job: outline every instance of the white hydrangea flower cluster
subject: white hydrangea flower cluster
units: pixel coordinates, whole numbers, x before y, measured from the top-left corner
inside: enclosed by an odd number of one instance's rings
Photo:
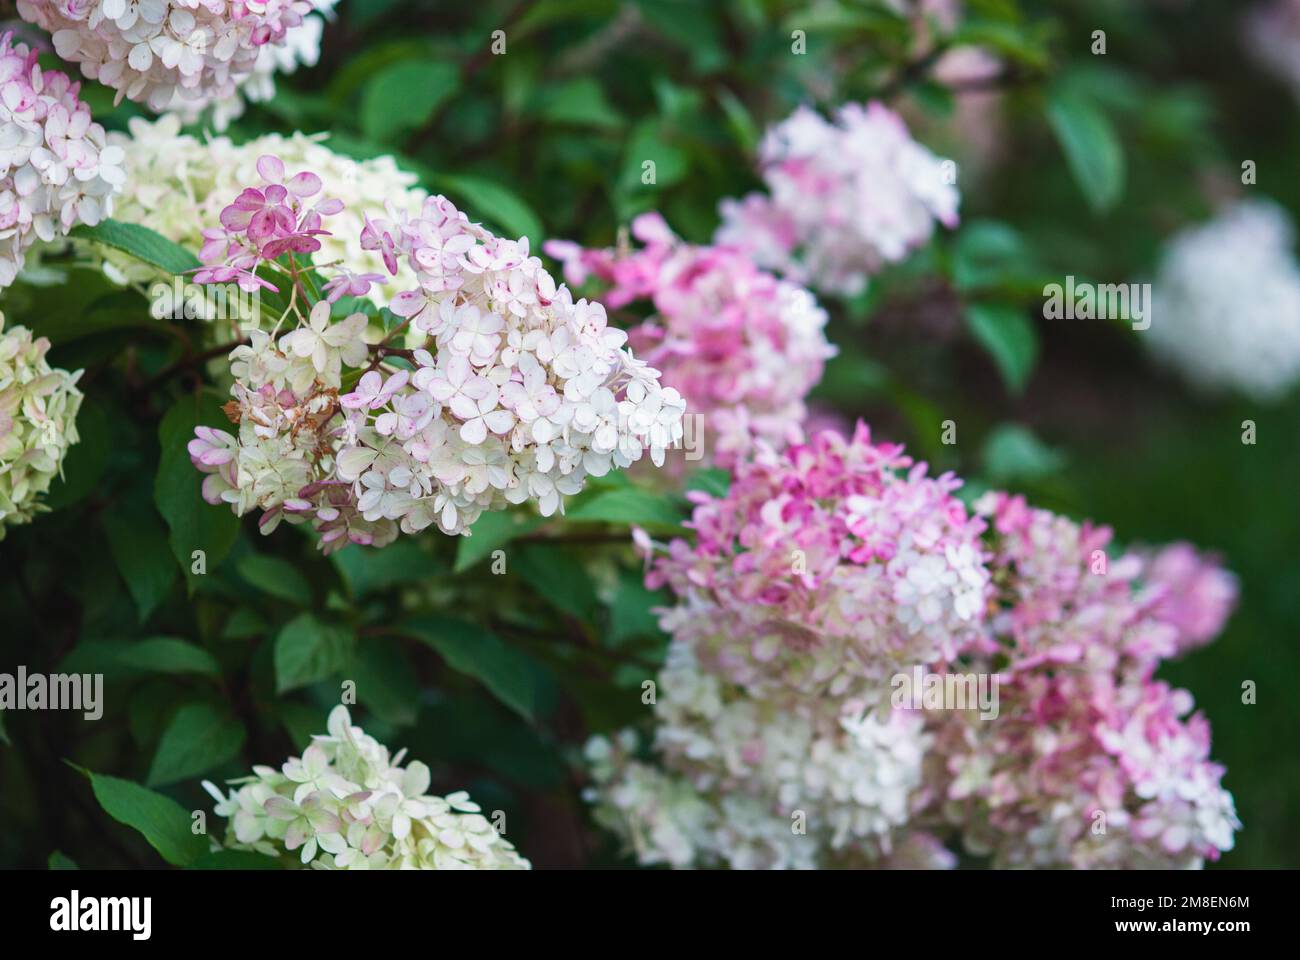
[[[240,83],[255,71],[263,46],[283,44],[289,31],[302,25],[305,17],[320,5],[316,0],[17,0],[18,12],[24,19],[50,32],[55,50],[62,59],[79,64],[84,75],[116,91],[118,103],[124,98],[147,103],[155,111],[167,110],[175,101],[204,104],[234,96]]]
[[[61,474],[62,463],[69,447],[79,441],[75,422],[83,394],[75,387],[82,371],[72,373],[51,367],[44,356],[51,345],[45,337],[34,338],[29,329],[19,326],[4,330],[4,317],[0,313],[0,539],[4,538],[7,525],[28,522],[42,508],[40,497],[46,493],[54,477]]]
[[[562,510],[563,497],[580,492],[588,476],[628,467],[646,453],[661,466],[668,447],[682,440],[685,403],[674,389],[660,387],[658,374],[625,349],[627,333],[609,326],[603,305],[573,298],[529,253],[528,242],[499,239],[439,196],[428,199],[420,216],[366,222],[362,246],[379,251],[392,272],[404,261],[420,285],[395,297],[392,307],[430,347],[411,351],[366,344],[367,317],[358,313],[334,323],[329,301],[316,302],[305,324],[277,339],[261,330],[231,353],[234,397],[226,412],[240,426],[238,438],[203,427],[189,447],[193,463],[206,474],[203,494],[210,503],[228,502],[239,516],[260,507],[264,533],[281,521],[313,521],[327,553],[352,542],[379,547],[434,525],[447,534],[464,534],[482,512],[532,500],[545,517]],[[355,389],[344,394],[343,368],[363,371],[348,380]],[[224,277],[238,268],[224,264],[206,272]],[[245,247],[232,246],[234,261],[243,262]],[[399,355],[408,367],[383,366]],[[290,183],[311,179],[303,172]]]
[[[343,262],[356,272],[384,276],[372,285],[366,297],[378,306],[387,306],[404,282],[385,273],[383,257],[376,251],[362,249],[360,238],[367,216],[380,216],[388,204],[411,215],[418,213],[427,197],[414,174],[401,169],[389,155],[358,161],[329,149],[322,135],[271,133],[237,145],[224,135],[204,139],[181,133],[181,121],[171,114],[152,122],[136,117],[129,122],[129,134],[109,133],[109,143],[123,150],[126,180],[116,201],[118,219],[142,223],[185,248],[196,251],[203,245],[202,226],[217,222],[222,208],[249,182],[255,180],[258,157],[274,153],[290,166],[315,170],[345,206],[333,219],[334,232],[318,237],[322,248],[313,256],[316,264]],[[159,272],[127,255],[99,247],[107,274],[117,282],[151,282]]]
[[[79,85],[60,72],[40,70],[36,53],[21,43],[12,43],[10,33],[0,36],[0,169],[0,290],[12,283],[24,265],[26,251],[38,239],[48,241],[65,234],[77,223],[95,224],[112,213],[112,194],[125,180],[122,149],[107,145],[104,128],[92,121],[90,108],[78,98]]]
[[[301,757],[292,757],[279,769],[257,766],[252,776],[228,782],[237,788],[225,794],[208,780],[202,785],[216,801],[215,814],[229,820],[224,840],[213,839],[213,849],[252,850],[274,858],[289,853],[299,862],[317,869],[527,869],[531,867],[462,790],[445,797],[429,795],[430,769],[418,760],[401,766],[405,750],[390,758],[387,748],[352,723],[347,708],[339,705],[329,715],[326,735],[317,735]]]
[[[263,103],[271,100],[276,94],[276,74],[293,74],[299,66],[314,67],[319,60],[321,43],[327,18],[331,15],[337,0],[315,0],[315,10],[303,18],[302,22],[286,31],[283,41],[278,44],[265,44],[261,47],[252,71],[240,84],[235,95],[214,101],[211,105],[211,124],[218,131],[224,131],[230,123],[244,114],[247,103]],[[204,112],[202,104],[183,100],[173,103],[173,109],[187,124],[197,122]]]
[[[1150,327],[1141,333],[1156,357],[1181,373],[1191,384],[1211,392],[1234,390],[1263,403],[1281,398],[1300,378],[1300,268],[1293,253],[1294,229],[1287,212],[1269,201],[1244,201],[1226,210],[1209,223],[1180,232],[1167,245],[1155,283]]]
[[[911,138],[903,119],[878,102],[865,105],[850,103],[838,108],[833,123],[809,107],[801,107],[766,133],[760,147],[760,169],[769,193],[724,200],[719,207],[722,218],[714,243],[745,248],[760,266],[776,271],[792,281],[827,292],[853,296],[865,289],[868,277],[929,240],[936,220],[950,228],[957,224],[959,197],[954,178],[941,160]]]
[[[596,818],[628,842],[642,863],[665,863],[678,867],[725,864],[738,869],[808,868],[833,864],[880,865],[893,855],[916,802],[928,740],[920,715],[906,712],[869,712],[861,702],[791,695],[761,700],[700,669],[690,643],[675,638],[657,685],[655,745],[663,770],[630,759],[637,739],[629,732],[589,741],[586,752],[595,785],[587,795],[596,805]]]

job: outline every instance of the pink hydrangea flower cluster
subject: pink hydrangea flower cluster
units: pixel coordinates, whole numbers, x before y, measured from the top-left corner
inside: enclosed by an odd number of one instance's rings
[[[977,638],[991,586],[980,537],[985,525],[953,495],[962,483],[952,474],[930,477],[924,464],[914,464],[898,445],[872,443],[868,427],[860,423],[850,440],[826,431],[782,454],[761,447],[753,462],[738,467],[727,496],[716,500],[699,493],[691,525],[697,533],[695,545],[675,539],[649,572],[650,586],[668,585],[686,602],[666,617],[665,625],[674,635],[691,637],[703,664],[756,695],[767,695],[773,687],[795,688],[803,695],[861,695],[864,682],[875,683],[899,666],[953,658]]]
[[[281,323],[293,316],[294,329],[278,337],[259,330],[232,352],[233,400],[226,408],[240,435],[201,428],[189,451],[196,466],[205,473],[204,498],[230,504],[238,515],[260,507],[264,532],[283,520],[314,522],[327,552],[351,542],[380,546],[435,524],[446,534],[463,534],[483,511],[532,500],[549,517],[592,476],[629,466],[647,453],[657,465],[681,438],[684,400],[626,348],[626,333],[609,326],[602,305],[574,299],[529,253],[528,241],[497,238],[440,196],[429,198],[418,215],[366,221],[360,245],[380,253],[389,273],[412,276],[415,286],[396,295],[391,310],[405,321],[381,343],[367,343],[367,317],[358,313],[339,320],[301,271],[327,231],[323,221],[340,208],[335,200],[311,202],[323,185],[310,171],[287,177],[279,159],[264,156],[257,166],[264,182],[246,189],[221,213],[221,227],[206,231],[201,281],[269,285],[266,275],[287,264],[293,299]],[[344,268],[325,287],[351,291],[366,280]],[[407,324],[424,345],[412,351],[388,345]]]
[[[990,494],[978,506],[991,519],[994,579],[1003,585],[998,609],[989,626],[997,644],[974,662],[976,669],[995,670],[994,656],[1009,661],[1001,669],[1001,720],[990,724],[957,713],[936,726],[936,801],[947,820],[960,826],[968,850],[990,853],[1001,866],[1136,867],[1190,867],[1231,848],[1238,823],[1231,795],[1220,784],[1225,769],[1209,760],[1210,730],[1204,716],[1192,713],[1191,695],[1152,678],[1161,660],[1200,644],[1220,631],[1236,596],[1232,578],[1181,543],[1149,556],[1134,552],[1112,560],[1105,553],[1112,537],[1109,528],[1079,525],[1006,494]]]
[[[0,37],[0,289],[11,284],[24,264],[26,251],[38,238],[48,242],[78,223],[95,224],[112,213],[112,197],[125,181],[124,154],[120,147],[106,145],[104,128],[92,121],[89,107],[78,98],[79,84],[72,83],[65,74],[40,69],[36,53],[6,34]]]
[[[117,91],[117,102],[125,98],[146,103],[158,112],[180,103],[198,106],[234,96],[240,83],[253,74],[264,46],[282,44],[288,32],[299,26],[318,5],[314,0],[18,0],[18,12],[24,19],[50,32],[56,52],[65,60],[80,64],[83,74]]]
[[[714,242],[746,249],[759,265],[816,290],[853,296],[863,291],[870,276],[929,240],[936,220],[949,228],[957,225],[959,197],[955,184],[955,170],[912,139],[902,119],[880,103],[846,104],[837,110],[833,122],[805,106],[767,132],[760,146],[759,165],[768,192],[721,202],[722,221]]]
[[[566,241],[549,241],[546,251],[564,262],[565,278],[577,287],[593,275],[611,286],[601,299],[613,310],[637,300],[650,299],[657,314],[630,329],[630,340],[638,354],[663,371],[664,381],[680,391],[694,412],[705,417],[712,463],[727,468],[749,453],[756,438],[778,447],[803,441],[804,397],[821,378],[825,361],[836,352],[823,335],[827,316],[808,291],[757,268],[744,252],[730,247],[690,245],[675,236],[659,214],[641,214],[632,224],[632,235],[645,245],[640,249],[587,249]]]
[[[661,626],[673,636],[655,707],[655,765],[634,759],[629,731],[588,745],[598,819],[626,839],[644,862],[778,866],[897,865],[951,866],[942,838],[957,834],[968,854],[991,855],[995,866],[1194,866],[1231,848],[1238,821],[1220,767],[1209,760],[1209,728],[1187,695],[1153,678],[1159,663],[1218,634],[1236,596],[1233,578],[1186,545],[1110,557],[1111,531],[1031,508],[1019,497],[988,493],[971,513],[952,495],[961,482],[950,475],[932,478],[894,445],[874,444],[862,425],[847,442],[833,432],[738,468],[726,497],[696,496],[694,544],[679,539],[660,548],[638,533],[642,549],[655,550],[646,582],[670,587],[676,604],[661,612]],[[937,675],[970,674],[995,682],[998,710],[937,709],[892,703],[899,678],[919,666]]]

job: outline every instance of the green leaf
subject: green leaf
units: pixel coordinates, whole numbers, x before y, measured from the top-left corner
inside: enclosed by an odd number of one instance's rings
[[[700,491],[717,498],[725,497],[730,489],[731,475],[729,471],[717,468],[706,468],[697,470],[690,475],[685,486],[686,491]]]
[[[494,634],[473,624],[453,618],[421,617],[407,622],[404,627],[422,642],[436,651],[454,669],[480,681],[501,701],[527,719],[532,720],[536,697],[533,663],[526,655],[510,647]]]
[[[214,657],[202,648],[179,639],[167,637],[154,637],[130,644],[116,657],[119,662],[141,671],[166,674],[197,674],[216,677],[220,675],[220,668]]]
[[[1047,118],[1066,157],[1073,176],[1094,212],[1101,213],[1113,207],[1123,193],[1125,174],[1125,161],[1122,147],[1112,124],[1101,110],[1081,95],[1058,88],[1049,99]]]
[[[449,61],[430,59],[408,60],[393,63],[382,69],[371,78],[364,88],[360,114],[361,128],[367,137],[382,143],[393,142],[407,131],[418,129],[431,119],[438,108],[455,93],[459,85],[459,73],[457,67]]]
[[[432,178],[435,188],[445,193],[472,220],[484,219],[512,237],[527,237],[533,249],[539,249],[544,230],[541,220],[528,203],[511,190],[494,181],[474,175],[454,174],[442,174]]]
[[[988,478],[997,484],[1010,480],[1034,480],[1056,473],[1064,465],[1065,459],[1060,452],[1046,445],[1029,429],[1020,425],[1007,423],[997,426],[985,440],[982,456]]]
[[[586,623],[593,623],[598,603],[595,588],[588,574],[574,555],[560,547],[531,542],[513,549],[509,568],[518,574],[543,598],[562,611],[571,615]]]
[[[760,132],[752,116],[744,104],[729,90],[721,86],[716,96],[726,116],[732,136],[742,150],[748,155],[753,154],[757,148],[760,136]]]
[[[453,572],[460,573],[472,567],[497,549],[514,539],[532,532],[546,522],[546,518],[520,511],[487,511],[471,526],[471,535],[458,538],[457,551]]]
[[[55,850],[50,855],[48,859],[48,869],[52,871],[65,871],[78,870],[79,866],[70,858],[59,850]]]
[[[265,554],[249,553],[240,558],[235,569],[245,581],[255,588],[271,596],[302,606],[309,606],[312,600],[310,584],[296,566],[282,558]]]
[[[339,671],[348,664],[355,639],[350,631],[338,625],[321,623],[311,614],[304,612],[284,626],[275,640],[274,656],[277,692],[282,693],[323,679]]]
[[[619,184],[622,189],[634,191],[649,191],[670,186],[682,180],[688,172],[689,162],[685,152],[667,138],[658,119],[648,119],[638,124],[629,138],[625,152]],[[653,185],[642,182],[645,161],[653,161],[655,178]]]
[[[576,522],[601,522],[674,527],[680,526],[683,519],[682,511],[667,497],[638,488],[628,487],[602,493],[566,513],[566,519]]]
[[[93,240],[126,253],[171,274],[181,274],[202,266],[194,254],[149,228],[138,224],[107,219],[94,226],[79,225],[71,231],[70,236]]]
[[[393,585],[431,579],[445,572],[445,564],[422,547],[419,541],[407,538],[401,538],[380,551],[351,546],[331,554],[330,558],[352,598],[359,598]],[[463,538],[457,544],[465,542]]]
[[[542,89],[538,114],[549,123],[615,129],[624,126],[624,118],[609,104],[599,83],[593,77],[584,77]]]
[[[659,635],[658,615],[652,612],[653,608],[671,605],[665,592],[648,590],[640,573],[625,570],[620,572],[617,590],[610,607],[610,627],[604,638],[609,645],[616,646],[626,640],[638,637]]]
[[[170,591],[178,573],[168,545],[167,529],[149,503],[129,499],[104,512],[101,517],[110,550],[118,569],[137,607],[140,623],[145,622]]]
[[[227,712],[205,702],[187,704],[179,709],[163,733],[156,752],[146,781],[149,786],[158,786],[197,776],[238,756],[245,739],[245,732],[241,724]]]
[[[221,412],[214,401],[210,412],[201,408],[208,401],[201,395],[180,398],[164,417],[159,427],[161,457],[155,483],[155,504],[169,527],[172,552],[181,567],[192,594],[198,574],[193,573],[193,551],[203,551],[207,574],[211,573],[233,546],[239,530],[238,520],[225,504],[215,506],[207,504],[201,497],[201,475],[190,462],[187,446],[198,424],[214,423]]]
[[[972,334],[993,358],[1009,390],[1015,394],[1022,391],[1034,366],[1038,350],[1038,341],[1036,331],[1020,307],[996,304],[968,304],[966,310],[966,322]]]
[[[133,782],[77,768],[89,778],[96,799],[109,816],[141,833],[153,848],[169,863],[176,866],[185,866],[205,854],[208,844],[206,838],[191,831],[190,813],[173,800]]]
[[[352,663],[348,669],[349,677],[356,682],[357,703],[369,710],[385,723],[395,726],[409,726],[416,722],[420,691],[416,675],[410,662],[393,643],[379,639],[367,638],[366,642],[358,647]]]

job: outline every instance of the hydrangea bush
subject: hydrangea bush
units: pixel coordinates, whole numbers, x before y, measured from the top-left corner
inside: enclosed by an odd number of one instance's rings
[[[1184,545],[1108,559],[1111,532],[1026,506],[1023,497],[987,493],[970,513],[954,495],[961,482],[949,474],[934,479],[893,445],[875,444],[861,424],[850,441],[828,431],[782,455],[766,454],[739,469],[725,498],[700,494],[691,522],[696,542],[674,539],[653,560],[647,579],[668,584],[677,603],[662,614],[661,625],[674,638],[658,682],[653,745],[661,770],[636,759],[635,737],[597,738],[587,744],[599,820],[622,834],[643,863],[784,867],[891,865],[897,847],[910,867],[921,850],[932,867],[956,863],[941,838],[957,830],[964,850],[1006,867],[1195,867],[1231,848],[1239,822],[1220,767],[1209,760],[1209,724],[1192,710],[1191,696],[1152,678],[1159,661],[1205,642],[1221,628],[1236,598],[1232,578]],[[913,671],[997,677],[998,711],[926,710],[895,700],[901,676],[909,687]]]
[[[1246,10],[1141,3],[1104,18],[1090,6],[1024,3],[722,4],[337,3],[333,0],[18,0],[0,46],[0,603],[0,866],[351,869],[591,867],[937,869],[1293,866],[1300,841],[1288,792],[1300,769],[1276,732],[1292,728],[1300,662],[1292,631],[1296,393],[1300,296],[1286,167],[1294,147],[1276,111],[1289,105],[1289,0]],[[14,671],[91,676],[99,700],[78,710],[10,711]],[[1049,291],[1093,289],[1097,311],[1048,310]]]

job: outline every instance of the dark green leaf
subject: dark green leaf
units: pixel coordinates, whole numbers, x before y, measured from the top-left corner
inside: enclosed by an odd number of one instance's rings
[[[393,142],[404,132],[420,128],[432,117],[439,106],[457,90],[460,76],[455,65],[450,62],[432,59],[400,60],[383,68],[371,78],[365,87],[361,107],[361,127],[367,137],[382,143]]]
[[[973,335],[993,358],[1009,390],[1015,393],[1022,391],[1033,368],[1038,352],[1037,334],[1021,307],[994,304],[969,304],[966,309],[966,322]]]
[[[231,549],[238,534],[239,523],[226,504],[211,506],[202,499],[200,487],[202,476],[190,461],[187,449],[196,425],[217,422],[212,414],[221,415],[217,404],[200,395],[182,397],[165,415],[159,427],[161,457],[155,484],[155,503],[169,527],[172,553],[180,565],[192,592],[198,575],[193,572],[195,551],[203,551],[206,570],[209,575]],[[211,402],[211,411],[203,408]]]
[[[454,572],[460,573],[470,568],[488,556],[496,549],[516,538],[528,534],[546,522],[546,518],[516,510],[484,512],[472,526],[471,535],[458,540]]]
[[[196,860],[207,851],[207,838],[192,832],[190,814],[173,800],[130,781],[82,770],[90,780],[95,797],[105,811],[114,819],[140,832],[153,848],[169,863],[176,866],[184,866]]]
[[[118,661],[140,671],[167,674],[197,674],[211,676],[220,676],[220,668],[214,657],[204,649],[179,639],[167,637],[154,637],[129,644],[117,657]]]
[[[245,732],[239,721],[225,711],[205,702],[186,704],[178,710],[162,735],[146,781],[149,786],[159,786],[194,777],[235,758],[242,747],[245,739]]]
[[[284,626],[276,638],[274,654],[277,692],[282,693],[324,679],[344,668],[349,661],[354,640],[350,631],[340,625],[320,623],[312,614],[303,613]]]
[[[138,609],[140,622],[144,622],[167,595],[176,579],[177,569],[169,548],[166,528],[149,502],[129,499],[102,514],[102,522],[114,561]]]
[[[1099,108],[1079,94],[1058,89],[1049,100],[1047,117],[1066,157],[1074,177],[1088,202],[1095,212],[1104,212],[1113,207],[1123,193],[1125,174],[1125,164],[1122,146],[1110,121]]]
[[[299,606],[309,606],[312,599],[311,588],[306,579],[295,565],[282,558],[265,554],[247,553],[236,563],[236,570],[245,581],[255,588],[269,595]]]
[[[504,703],[528,719],[532,719],[536,697],[533,665],[527,656],[507,645],[494,634],[480,627],[457,619],[438,617],[422,617],[405,623],[406,629],[441,655],[452,668],[479,680]]]
[[[71,236],[90,239],[122,251],[171,274],[181,274],[197,268],[201,265],[196,256],[160,234],[143,225],[107,219],[94,226],[79,225],[71,232]]]

